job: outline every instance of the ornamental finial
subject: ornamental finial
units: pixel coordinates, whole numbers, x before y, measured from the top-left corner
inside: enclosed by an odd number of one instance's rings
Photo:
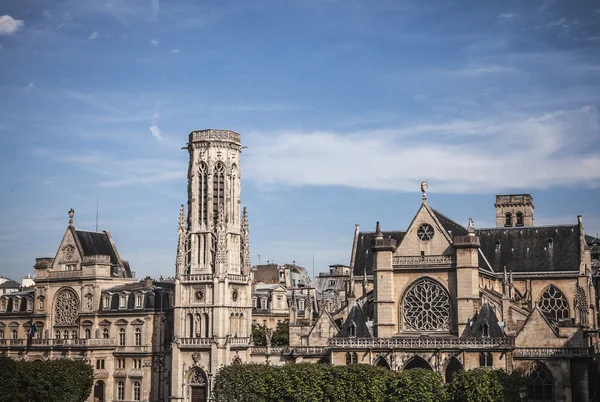
[[[470,216],[469,218],[467,231],[469,235],[474,235],[475,233],[474,222],[472,218]]]
[[[383,235],[380,227],[380,223],[378,220],[376,223],[376,229],[375,238],[378,239],[382,239],[383,237]]]
[[[73,208],[72,208],[68,211],[69,217],[69,226],[73,226],[74,220],[74,212],[75,212]]]
[[[422,181],[421,184],[422,197],[422,201],[425,202],[427,199],[428,181]]]

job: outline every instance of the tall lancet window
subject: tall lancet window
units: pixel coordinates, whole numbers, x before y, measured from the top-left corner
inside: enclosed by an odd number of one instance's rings
[[[199,165],[199,169],[198,173],[199,177],[199,185],[198,189],[199,193],[199,216],[200,222],[206,224],[207,222],[207,204],[208,184],[207,167],[205,163],[201,162]]]
[[[224,204],[225,196],[225,169],[224,164],[220,162],[215,165],[214,171],[213,190],[213,221],[216,222],[218,218],[219,205]]]

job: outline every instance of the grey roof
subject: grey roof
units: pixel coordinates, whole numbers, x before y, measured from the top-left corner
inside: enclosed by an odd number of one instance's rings
[[[497,272],[502,272],[505,266],[508,271],[519,272],[578,271],[580,258],[579,229],[578,225],[563,225],[559,226],[526,227],[512,228],[500,228],[476,230],[476,234],[479,235],[482,252],[493,269]],[[480,255],[479,267],[487,266]]]
[[[17,282],[13,280],[8,280],[1,284],[0,285],[0,289],[9,289],[20,288],[20,284]]]
[[[76,230],[76,233],[83,250],[84,256],[101,255],[105,255],[110,256],[110,260],[111,264],[118,264],[119,262],[117,255],[106,232],[93,232],[80,230]]]
[[[367,320],[359,304],[355,304],[350,311],[347,318],[342,325],[336,337],[350,337],[350,327],[355,324],[356,328],[356,333],[355,337],[360,338],[368,338],[373,337],[367,325]]]
[[[462,236],[467,235],[467,229],[461,225],[446,216],[440,212],[432,208],[432,209],[438,220],[446,231],[452,235],[450,236]]]
[[[486,323],[488,326],[488,333],[489,337],[496,338],[503,337],[504,335],[503,330],[499,327],[497,316],[488,302],[484,303],[474,321],[470,326],[466,328],[463,337],[483,337],[483,327]]]
[[[359,232],[357,244],[354,257],[355,264],[353,268],[354,274],[356,276],[363,275],[365,267],[367,275],[371,275],[373,270],[373,265],[371,247],[373,246],[375,238],[375,232]],[[388,238],[390,237],[396,240],[397,246],[401,242],[405,235],[406,231],[383,231],[382,233],[384,238]]]

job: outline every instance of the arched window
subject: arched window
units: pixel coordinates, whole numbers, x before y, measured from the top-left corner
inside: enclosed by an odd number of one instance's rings
[[[210,325],[209,320],[209,315],[206,313],[203,314],[204,332],[204,336],[205,338],[209,338],[209,329]]]
[[[109,337],[109,330],[108,328],[104,328],[103,331],[103,339],[108,339]]]
[[[119,333],[119,346],[125,346],[126,342],[126,339],[125,334],[126,336],[125,330],[124,328],[120,328]]]
[[[547,367],[541,362],[534,362],[528,371],[528,377],[530,378],[531,382],[529,386],[529,399],[535,401],[554,401],[554,381],[551,373]]]
[[[55,309],[55,323],[58,325],[77,325],[78,314],[80,307],[79,298],[73,289],[69,288],[64,288],[59,291],[56,296]]]
[[[135,346],[141,346],[142,342],[142,332],[140,328],[136,328],[135,331]]]
[[[346,352],[346,365],[350,365],[352,362],[352,356],[350,352]]]
[[[424,278],[416,281],[409,287],[405,294],[402,306],[403,319],[404,329],[408,330],[423,331],[448,331],[450,323],[450,298],[448,292],[437,282],[429,278]]]
[[[352,323],[349,327],[349,336],[352,337],[356,337],[356,327],[355,323]]]
[[[198,170],[199,180],[199,217],[201,222],[207,223],[207,211],[208,187],[207,166],[203,161],[199,166],[199,172]]]
[[[512,221],[512,214],[510,213],[506,213],[505,216],[505,227],[511,227],[513,226]]]
[[[71,335],[71,339],[77,339],[77,332],[76,330],[72,330]]]
[[[59,330],[56,330],[55,333],[55,339],[59,340],[60,338],[61,340],[61,334]]]
[[[524,226],[524,220],[523,213],[521,212],[517,212],[516,215],[516,226]]]
[[[358,364],[358,356],[357,352],[353,352],[352,355],[352,363],[354,364]]]
[[[487,322],[485,322],[482,326],[482,337],[489,337],[489,326]]]
[[[189,338],[193,338],[194,336],[194,317],[192,314],[188,314],[189,332]]]
[[[141,399],[141,387],[140,383],[136,381],[133,385],[133,400],[136,401],[140,401]]]
[[[538,303],[540,310],[549,318],[555,321],[570,317],[570,311],[568,302],[565,296],[558,288],[551,284],[542,294]]]
[[[66,340],[70,339],[69,338],[69,332],[68,330],[64,330],[63,333],[63,338]]]
[[[491,352],[480,352],[479,357],[479,363],[480,367],[493,367],[493,357]]]
[[[17,329],[13,329],[12,332],[12,339],[18,339],[18,333]]]
[[[86,328],[85,331],[85,337],[86,339],[90,339],[91,337],[91,332],[90,328]]]
[[[117,385],[117,400],[124,400],[125,398],[125,386],[123,382],[121,380]]]
[[[213,190],[213,220],[216,224],[218,218],[219,210],[219,206],[222,205],[224,206],[225,186],[225,168],[222,162],[218,162],[214,167]],[[226,221],[225,217],[223,217],[223,221]]]

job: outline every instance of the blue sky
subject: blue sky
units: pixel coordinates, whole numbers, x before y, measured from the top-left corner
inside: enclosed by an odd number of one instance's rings
[[[17,279],[32,271],[35,257],[54,256],[68,220],[67,212],[72,206],[79,228],[94,230],[97,196],[99,200],[99,227],[110,231],[123,258],[129,259],[138,277],[173,275],[179,205],[186,202],[187,134],[194,129],[220,128],[238,131],[247,147],[242,154],[243,202],[249,209],[252,262],[298,263],[312,269],[313,253],[317,273],[333,263],[349,263],[354,224],[371,231],[379,219],[384,230],[406,228],[420,204],[420,180],[429,180],[429,204],[462,224],[472,215],[478,227],[494,226],[494,194],[527,191],[534,195],[536,224],[576,223],[576,214],[582,214],[587,233],[600,233],[600,3],[593,1],[530,1],[270,0],[236,1],[174,0],[4,0],[0,5],[0,267],[0,275]]]

